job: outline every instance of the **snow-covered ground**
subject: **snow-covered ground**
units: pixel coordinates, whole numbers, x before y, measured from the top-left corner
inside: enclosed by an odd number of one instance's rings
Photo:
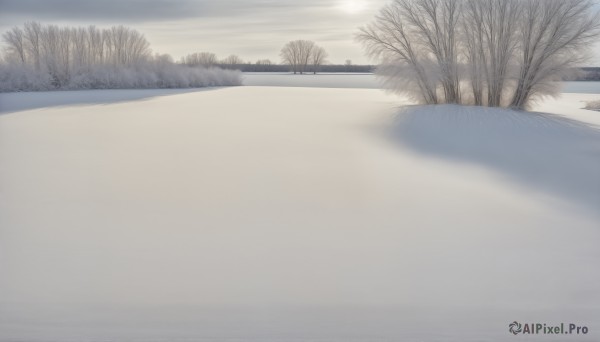
[[[591,94],[565,94],[561,99],[543,102],[535,109],[556,115],[465,109],[451,106],[399,109],[406,102],[375,89],[345,89],[258,87],[250,86],[169,93],[162,91],[113,91],[0,94],[0,183],[0,341],[565,341],[564,336],[514,336],[507,331],[509,322],[587,325],[589,334],[565,338],[574,341],[597,341],[600,337],[600,137],[598,112],[579,109],[599,96]]]

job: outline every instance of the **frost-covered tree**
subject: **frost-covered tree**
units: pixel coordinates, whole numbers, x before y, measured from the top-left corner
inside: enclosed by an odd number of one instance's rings
[[[590,0],[528,0],[523,2],[517,28],[518,49],[516,56],[516,62],[518,70],[516,89],[509,106],[517,108],[525,108],[533,98],[540,95],[551,94],[556,91],[555,81],[559,80],[573,68],[586,60],[585,52],[597,39],[600,33],[600,12],[594,8],[598,5]]]
[[[36,71],[39,71],[41,66],[41,45],[42,27],[39,23],[35,22],[28,22],[24,24],[25,39],[27,43],[26,50],[30,57],[33,62]]]
[[[516,34],[521,4],[520,0],[466,0],[464,4],[464,15],[461,29],[467,75],[471,85],[473,100],[475,105],[501,106],[503,97],[506,95],[508,83],[511,77],[509,73],[509,67],[517,45]]]
[[[407,94],[422,103],[463,103],[492,106],[507,106],[522,109],[538,96],[552,95],[559,80],[585,59],[585,52],[600,34],[600,16],[593,0],[396,0],[383,8],[372,23],[361,29],[356,38],[363,43],[368,54],[382,62],[376,72],[384,78],[384,84],[395,91]]]
[[[9,54],[11,55],[10,57],[16,58],[21,61],[22,64],[26,63],[25,38],[24,32],[21,28],[15,27],[10,30],[6,32],[2,35],[3,40],[5,41],[8,47],[7,49]]]
[[[218,61],[217,57],[214,53],[206,52],[196,53],[190,54],[182,58],[182,62],[180,63],[190,66],[201,66],[207,68],[213,67],[217,65]]]
[[[448,103],[461,103],[460,82],[458,71],[459,48],[458,33],[458,22],[462,5],[462,1],[440,0],[397,0],[382,10],[374,23],[362,29],[358,37],[365,45],[372,56],[383,58],[387,64],[395,64],[412,69],[412,73],[416,78],[416,85],[420,89],[426,103],[439,103],[438,86],[443,93],[441,101]]]
[[[135,30],[122,26],[116,26],[106,29],[99,29],[93,26],[74,28],[28,22],[24,24],[23,29],[16,27],[1,35],[6,47],[0,63],[0,91],[16,91],[62,89],[103,88],[134,88],[187,87],[228,85],[237,85],[241,83],[239,73],[219,69],[210,71],[198,66],[186,67],[174,63],[169,55],[158,55],[152,56],[149,44],[144,35]]]
[[[116,26],[109,29],[100,30],[93,26],[76,28],[60,27],[53,25],[42,26],[40,23],[30,22],[25,24],[23,29],[16,27],[3,34],[2,38],[7,47],[8,53],[18,56],[22,63],[33,65],[35,69],[48,71],[56,78],[63,78],[77,68],[84,68],[92,64],[101,63],[111,63],[115,65],[127,65],[145,61],[150,55],[149,44],[144,35],[135,30],[122,26]]]
[[[116,65],[127,65],[142,61],[150,55],[149,43],[144,36],[144,35],[135,30],[130,29],[121,25],[112,27],[110,29],[105,31],[105,43],[107,46],[109,53],[108,58],[110,62]]]
[[[432,62],[425,43],[419,39],[419,35],[415,34],[415,29],[411,23],[416,17],[409,19],[410,13],[404,11],[405,7],[411,8],[410,0],[399,0],[385,6],[376,17],[372,23],[360,29],[357,39],[362,42],[370,56],[381,61],[378,73],[384,76],[386,86],[397,91],[406,93],[420,102],[428,104],[435,104],[439,103],[437,91],[437,79],[438,73],[431,72]]]

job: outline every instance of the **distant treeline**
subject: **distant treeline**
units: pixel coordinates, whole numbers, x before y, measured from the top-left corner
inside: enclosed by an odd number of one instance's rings
[[[600,81],[600,67],[584,67],[586,68],[581,68],[582,74],[576,78],[576,81]]]
[[[268,65],[264,64],[243,64],[235,65],[217,64],[218,67],[225,69],[235,69],[240,70],[243,72],[292,72],[292,69],[290,65],[278,64],[272,64]],[[332,65],[322,65],[318,66],[317,73],[369,73],[374,72],[375,66],[371,65]],[[314,71],[312,66],[307,66],[307,73],[313,73]]]
[[[235,69],[240,70],[243,72],[291,72],[291,68],[289,65],[277,64],[264,65],[258,64],[242,64],[233,66],[231,65],[217,64],[217,66],[226,69]],[[320,65],[318,72],[325,73],[373,73],[376,67],[375,65],[332,65]],[[600,81],[600,67],[586,67],[579,69],[583,72],[577,76],[572,80],[577,81]],[[313,70],[309,68],[309,73],[313,73]]]

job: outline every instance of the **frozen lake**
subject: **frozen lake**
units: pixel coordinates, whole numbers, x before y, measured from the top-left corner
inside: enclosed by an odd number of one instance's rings
[[[288,73],[244,73],[244,85],[254,86],[310,87],[333,88],[352,88],[375,89],[380,88],[380,84],[374,74],[322,74],[314,75],[310,74],[300,75],[295,75]],[[600,94],[600,82],[565,82],[564,93],[571,93]]]
[[[292,87],[309,87],[332,88],[351,88],[374,89],[380,89],[379,83],[373,74],[320,74],[316,75],[310,74],[296,75],[288,73],[244,73],[244,85],[253,86],[269,86]]]
[[[565,86],[563,92],[566,93],[577,93],[596,94],[600,94],[600,82],[585,82],[565,82]]]
[[[513,320],[555,323],[565,321],[590,326],[590,335],[570,336],[569,341],[598,341],[600,260],[598,221],[600,134],[586,125],[600,123],[597,113],[578,108],[597,95],[569,94],[540,104],[535,110],[557,114],[510,116],[483,109],[462,112],[451,106],[429,113],[404,113],[405,120],[394,121],[403,99],[374,89],[330,89],[250,86],[196,90],[106,90],[0,94],[0,101],[7,112],[0,116],[0,342],[243,342],[420,342],[520,341],[507,331]],[[564,342],[553,336],[530,336],[527,341]]]

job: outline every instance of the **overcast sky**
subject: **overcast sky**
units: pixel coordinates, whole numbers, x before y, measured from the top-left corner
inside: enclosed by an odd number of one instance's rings
[[[115,24],[123,24],[137,29],[146,35],[154,51],[162,53],[169,53],[177,59],[188,53],[204,51],[215,52],[221,59],[232,53],[251,61],[266,58],[279,62],[279,50],[288,40],[303,39],[314,40],[329,52],[329,60],[334,63],[342,63],[349,58],[355,63],[367,63],[360,45],[353,40],[358,27],[370,21],[387,0],[143,0],[100,0],[96,1],[74,0],[0,0],[0,31],[31,20],[55,24],[108,26]]]
[[[356,64],[369,63],[359,44],[353,40],[358,27],[368,23],[388,0],[93,0],[0,0],[0,31],[4,32],[9,28],[32,20],[47,24],[71,25],[95,25],[100,27],[121,24],[134,28],[145,34],[155,52],[167,53],[177,58],[192,52],[210,51],[222,58],[235,53],[245,60],[254,61],[265,58],[279,62],[279,50],[288,41],[298,39],[314,40],[328,51],[330,62],[340,64],[349,58]],[[594,49],[594,61],[590,64],[600,65],[600,45]]]

